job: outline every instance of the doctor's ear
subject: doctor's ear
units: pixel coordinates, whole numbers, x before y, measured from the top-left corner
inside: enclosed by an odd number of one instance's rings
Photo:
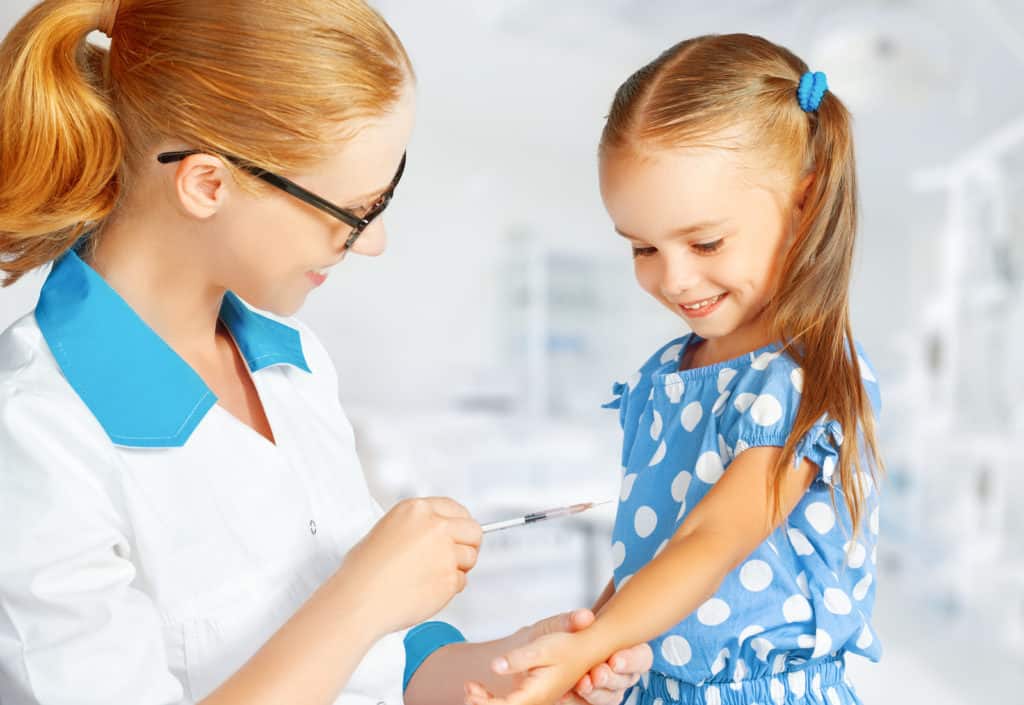
[[[196,218],[205,219],[215,215],[228,199],[230,190],[229,185],[234,183],[231,173],[221,159],[213,155],[205,154],[192,154],[180,162],[174,176],[175,189],[179,202],[186,212]]]

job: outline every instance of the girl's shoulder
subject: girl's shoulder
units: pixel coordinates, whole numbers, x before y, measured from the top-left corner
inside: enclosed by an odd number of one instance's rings
[[[747,448],[761,446],[784,446],[792,431],[803,399],[811,385],[828,385],[829,379],[814,380],[808,378],[803,367],[786,351],[779,346],[752,353],[727,383],[719,385],[722,390],[714,408],[719,416],[719,428],[734,457]],[[798,442],[797,457],[807,457],[821,469],[821,479],[830,484],[834,482],[833,474],[845,433],[850,432],[824,412]],[[876,421],[881,411],[881,396],[877,378],[862,345],[855,341],[854,345],[862,385]]]
[[[794,415],[803,395],[806,376],[802,367],[781,343],[772,343],[732,359],[697,368],[680,369],[680,364],[686,349],[697,337],[691,333],[662,344],[624,381],[614,383],[612,388],[613,398],[605,407],[618,408],[630,397],[648,399],[654,385],[673,385],[681,391],[668,396],[677,404],[681,397],[713,397],[713,413],[720,415],[727,410],[726,403],[742,414],[761,396],[761,405],[772,406],[777,403],[784,411],[791,408]],[[855,339],[854,344],[861,378],[876,416],[881,410],[881,396],[877,377],[863,345]]]
[[[779,344],[773,344],[755,351],[727,366],[719,374],[719,386],[722,393],[728,392],[735,406],[744,412],[756,401],[769,405],[776,401],[785,410],[792,410],[794,415],[809,384],[828,384],[827,380],[809,380],[804,369],[789,352]],[[880,387],[874,369],[862,344],[855,340],[854,345],[861,381],[876,416],[880,413],[881,407]]]
[[[659,346],[645,361],[641,366],[628,375],[624,381],[617,381],[612,384],[612,400],[602,406],[606,408],[622,409],[630,397],[649,397],[654,379],[660,375],[670,374],[678,368],[680,359],[686,346],[692,338],[692,333],[671,340]]]

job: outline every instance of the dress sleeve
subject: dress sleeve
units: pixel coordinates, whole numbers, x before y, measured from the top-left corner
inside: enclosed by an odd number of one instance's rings
[[[135,586],[136,568],[130,560],[129,528],[118,508],[112,472],[118,462],[103,431],[87,410],[63,399],[15,388],[11,382],[0,383],[0,604],[0,701],[7,705],[188,705],[183,686],[169,670],[158,611],[148,596]]]
[[[787,357],[777,357],[761,372],[754,372],[744,378],[743,386],[732,399],[739,414],[731,435],[736,456],[748,448],[767,446],[784,447],[792,431],[803,392],[803,370]],[[806,458],[818,467],[816,481],[832,486],[838,486],[837,468],[840,450],[845,437],[845,431],[840,423],[824,414],[797,443],[793,466]],[[863,381],[876,418],[881,408],[877,382],[862,358],[861,364]]]
[[[615,382],[612,386],[612,399],[604,404],[603,408],[618,410],[619,423],[623,433],[623,448],[621,462],[625,466],[637,432],[637,424],[653,391],[652,375],[657,371],[672,369],[678,362],[679,355],[683,348],[685,338],[678,338],[661,346],[638,370],[634,372],[623,382]],[[683,388],[679,386],[680,394]]]
[[[629,386],[627,382],[614,382],[611,391],[612,398],[607,402],[602,404],[602,408],[608,409],[619,410],[620,424],[621,427],[625,414],[626,404],[628,400]]]

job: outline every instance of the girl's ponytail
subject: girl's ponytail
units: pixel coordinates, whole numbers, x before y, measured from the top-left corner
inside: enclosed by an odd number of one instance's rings
[[[107,51],[85,41],[87,34],[96,29],[104,3],[100,0],[45,0],[23,17],[0,45],[0,270],[4,271],[3,286],[11,285],[27,272],[56,259],[74,244],[88,224],[103,219],[112,211],[121,189],[121,170],[125,151],[124,138],[108,98],[104,68]]]
[[[825,413],[844,429],[836,470],[856,537],[861,530],[867,494],[883,466],[876,439],[874,414],[861,377],[868,374],[855,347],[849,313],[849,282],[851,278],[857,222],[857,186],[851,117],[839,99],[826,92],[812,111],[806,111],[810,126],[806,164],[815,175],[803,206],[798,238],[783,264],[783,282],[772,303],[773,337],[791,343],[790,355],[804,369],[804,395],[775,477],[780,478],[787,471],[785,459],[793,457],[799,441]],[[782,510],[776,494],[776,511]],[[809,301],[818,301],[818,306],[808,306]]]

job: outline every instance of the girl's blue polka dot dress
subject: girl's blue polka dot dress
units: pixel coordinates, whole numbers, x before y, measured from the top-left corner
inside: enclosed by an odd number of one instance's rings
[[[849,520],[836,471],[843,430],[837,422],[824,416],[799,443],[798,456],[815,462],[820,473],[788,519],[723,581],[716,594],[680,623],[650,642],[654,655],[653,669],[627,695],[625,705],[657,705],[680,702],[708,705],[808,705],[847,705],[861,703],[845,677],[844,656],[848,651],[878,661],[882,650],[870,623],[874,599],[879,512],[878,490],[863,464],[860,477],[867,496],[866,523],[856,541],[849,540]],[[678,370],[686,345],[701,339],[691,333],[660,348],[628,382],[614,385],[615,400],[604,406],[618,409],[623,433],[623,480],[612,540],[615,586],[620,587],[657,554],[738,454],[753,446],[784,446],[795,419],[803,389],[803,370],[775,343],[740,358],[701,368]],[[857,345],[865,385],[877,418],[880,408],[879,387],[862,351]],[[836,508],[832,507],[831,486],[836,486]]]

